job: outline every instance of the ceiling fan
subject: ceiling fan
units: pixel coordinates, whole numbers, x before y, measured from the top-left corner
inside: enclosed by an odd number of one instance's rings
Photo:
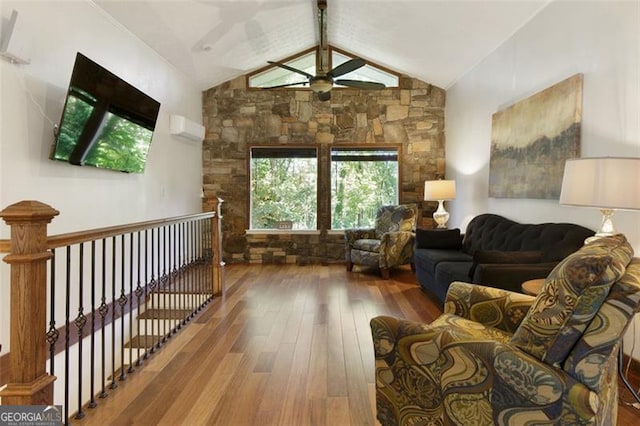
[[[368,90],[384,89],[385,85],[381,83],[367,81],[344,79],[336,79],[339,77],[364,66],[366,63],[362,58],[353,58],[337,66],[330,70],[327,70],[328,61],[327,28],[326,14],[327,0],[317,0],[320,34],[320,42],[318,52],[319,57],[317,61],[318,65],[317,75],[312,75],[306,72],[276,61],[268,61],[268,63],[301,75],[308,79],[303,81],[268,87],[264,89],[270,89],[301,85],[309,85],[312,91],[318,94],[318,99],[322,101],[326,101],[331,99],[331,90],[334,84]]]

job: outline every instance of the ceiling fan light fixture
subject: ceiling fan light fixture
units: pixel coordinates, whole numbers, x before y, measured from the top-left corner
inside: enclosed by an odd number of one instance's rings
[[[318,93],[326,92],[330,91],[333,85],[332,80],[327,78],[313,78],[310,83],[310,87],[313,92]]]

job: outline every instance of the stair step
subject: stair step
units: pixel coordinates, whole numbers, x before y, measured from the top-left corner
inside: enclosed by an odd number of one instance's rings
[[[173,308],[186,309],[194,309],[201,305],[210,295],[206,295],[189,293],[179,292],[155,292],[149,296],[146,303],[147,307],[162,308],[169,306]]]
[[[162,339],[162,336],[144,335],[137,335],[126,344],[125,343],[125,348],[138,348],[138,347],[142,348],[146,348],[150,347],[154,344],[160,339]]]
[[[153,308],[155,309],[147,309],[146,311],[139,315],[139,318],[147,320],[150,319],[173,320],[180,320],[186,317],[191,314],[192,310],[186,309],[160,309]]]

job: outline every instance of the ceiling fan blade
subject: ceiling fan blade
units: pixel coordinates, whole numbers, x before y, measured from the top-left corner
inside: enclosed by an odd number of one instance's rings
[[[345,86],[362,89],[367,90],[376,90],[383,89],[386,87],[384,84],[375,82],[355,80],[339,79],[334,81],[335,84]]]
[[[321,101],[327,101],[331,99],[331,91],[326,91],[328,92],[318,92],[318,99]]]
[[[304,82],[299,82],[284,84],[272,86],[264,87],[261,88],[264,89],[269,89],[282,88],[291,86],[302,85],[306,85],[310,83],[307,81],[302,81]]]
[[[282,68],[299,74],[304,76],[308,78],[312,78],[313,76],[312,75],[305,72],[289,66],[288,65],[273,61],[268,61],[269,64],[275,65]]]
[[[327,76],[334,78],[348,73],[357,69],[365,65],[367,63],[363,59],[359,58],[354,58],[342,64],[337,66],[327,73]]]

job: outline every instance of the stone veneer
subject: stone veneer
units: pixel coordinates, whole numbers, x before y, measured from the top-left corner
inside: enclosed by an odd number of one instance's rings
[[[443,177],[445,172],[444,123],[445,90],[413,78],[401,76],[400,87],[380,90],[333,89],[331,101],[322,102],[309,90],[279,89],[263,90],[246,88],[246,78],[240,77],[203,92],[203,113],[206,132],[203,148],[203,172],[204,208],[210,210],[209,201],[214,195],[222,198],[223,259],[227,262],[294,263],[300,264],[344,261],[343,233],[327,232],[330,225],[330,193],[323,183],[326,179],[319,179],[318,217],[321,229],[319,233],[276,232],[265,234],[247,234],[248,220],[248,145],[319,144],[319,174],[325,173],[331,146],[362,144],[401,144],[401,178],[400,203],[419,203],[423,218],[430,218],[438,203],[422,202],[424,181]],[[418,226],[430,226],[430,219],[423,219]]]

